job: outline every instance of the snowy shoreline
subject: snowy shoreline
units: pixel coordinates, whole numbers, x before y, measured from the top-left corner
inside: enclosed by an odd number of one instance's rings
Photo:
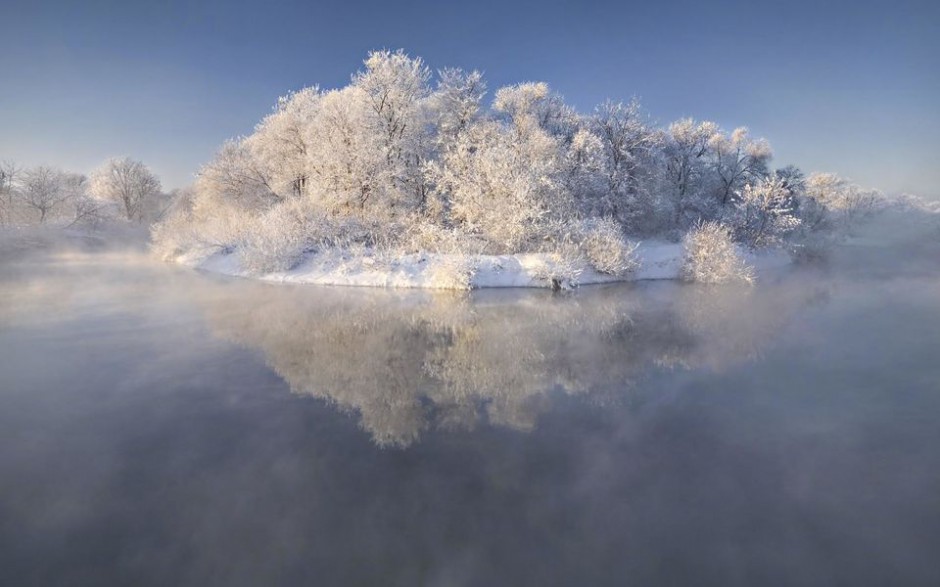
[[[330,251],[308,254],[290,270],[255,274],[243,268],[237,252],[219,252],[208,254],[189,253],[176,258],[177,263],[207,272],[279,283],[361,287],[442,289],[467,289],[453,285],[454,280],[442,279],[441,272],[457,273],[463,268],[469,271],[469,289],[498,288],[528,288],[575,287],[585,285],[646,280],[674,280],[679,278],[683,252],[682,243],[648,241],[640,244],[635,252],[639,268],[623,277],[600,273],[584,262],[583,266],[559,268],[560,262],[547,253],[529,253],[510,255],[470,255],[418,253],[392,257],[370,255],[354,256],[347,251]],[[785,251],[773,250],[760,253],[740,251],[743,258],[759,272],[790,264],[790,257]],[[572,275],[554,283],[548,275]]]

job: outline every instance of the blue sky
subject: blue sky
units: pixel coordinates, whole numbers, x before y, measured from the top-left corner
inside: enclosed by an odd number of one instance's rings
[[[768,2],[753,1],[639,2],[466,2],[244,1],[179,2],[5,0],[0,16],[0,157],[28,165],[47,163],[86,173],[108,156],[126,154],[146,161],[170,188],[184,185],[225,139],[248,132],[284,92],[315,83],[327,88],[345,85],[370,49],[401,49],[424,58],[431,67],[455,66],[484,70],[492,93],[500,85],[535,80],[546,81],[582,112],[607,98],[639,97],[654,120],[664,123],[683,116],[714,120],[726,127],[745,125],[774,144],[777,166],[793,163],[807,170],[835,171],[868,186],[940,197],[940,1]]]

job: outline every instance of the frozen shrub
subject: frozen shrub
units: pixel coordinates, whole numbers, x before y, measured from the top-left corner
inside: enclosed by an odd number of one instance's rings
[[[477,269],[476,264],[472,259],[464,256],[443,256],[433,260],[431,265],[428,269],[429,283],[431,287],[439,289],[464,290],[471,290],[473,285],[472,281]]]
[[[236,245],[251,228],[253,224],[252,216],[248,212],[238,209],[231,209],[219,211],[199,223],[199,231],[196,238],[198,246],[223,250],[232,250]]]
[[[566,245],[560,245],[552,252],[545,255],[538,265],[532,269],[532,276],[536,279],[545,283],[555,290],[576,288],[579,283],[579,279],[586,261],[582,253],[578,247],[570,244]]]
[[[703,222],[690,231],[683,240],[684,254],[681,272],[682,278],[688,281],[707,283],[722,283],[734,281],[742,281],[748,283],[753,282],[753,269],[747,265],[739,255],[732,238],[731,229],[717,222]]]
[[[447,229],[437,224],[419,220],[408,227],[405,240],[405,247],[410,251],[421,251],[430,252],[453,253],[459,251],[459,238],[456,231]]]
[[[339,232],[348,234],[347,240],[356,240],[352,234],[352,230],[356,230],[360,238],[364,238],[366,243],[373,247],[390,253],[398,250],[406,239],[407,225],[395,220],[375,220],[360,226],[354,221],[350,224],[344,220],[343,229]]]
[[[174,195],[170,206],[160,220],[151,225],[151,250],[161,259],[170,261],[191,250],[199,240],[202,227],[198,227],[194,221],[193,200],[192,190],[181,190]]]
[[[317,240],[317,228],[323,229],[323,223],[318,223],[318,215],[296,202],[290,201],[275,206],[255,220],[239,241],[238,250],[243,268],[252,273],[265,273],[289,270],[298,263],[307,249],[312,247]]]
[[[421,252],[455,254],[481,254],[486,247],[486,242],[482,240],[457,229],[445,227],[419,218],[405,229],[402,246],[407,252]]]
[[[253,228],[254,223],[246,211],[235,209],[219,209],[216,213],[203,217],[186,210],[177,210],[151,227],[152,249],[160,258],[171,260],[184,253],[193,252],[211,253],[232,250],[241,239]]]
[[[151,249],[158,257],[164,260],[172,260],[184,253],[192,246],[194,239],[192,222],[188,215],[181,213],[176,213],[153,225],[151,229]]]
[[[640,266],[635,254],[637,245],[626,240],[617,222],[609,218],[604,218],[587,222],[582,228],[581,243],[581,248],[591,265],[599,272],[619,277],[627,276]]]
[[[74,197],[73,208],[73,219],[69,226],[79,226],[94,230],[101,224],[113,217],[113,211],[108,204],[97,199],[83,194]]]

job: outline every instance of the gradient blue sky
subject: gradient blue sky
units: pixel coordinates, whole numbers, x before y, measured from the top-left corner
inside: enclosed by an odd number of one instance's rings
[[[308,85],[344,86],[370,49],[399,48],[424,58],[431,67],[455,66],[484,70],[491,89],[519,81],[545,80],[582,112],[607,98],[640,97],[654,120],[662,124],[683,116],[712,119],[729,128],[742,124],[772,141],[776,165],[796,164],[807,170],[835,171],[867,186],[940,198],[940,1],[764,2],[757,1],[681,2],[470,1],[466,2],[244,1],[179,2],[4,0],[0,14],[0,157],[29,165],[47,163],[86,173],[108,156],[126,154],[148,162],[169,188],[185,185],[225,139],[249,132],[282,93]]]

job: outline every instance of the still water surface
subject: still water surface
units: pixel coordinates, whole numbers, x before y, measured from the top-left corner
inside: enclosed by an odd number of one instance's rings
[[[753,288],[705,288],[662,283],[592,287],[562,296],[540,291],[476,292],[470,295],[281,286],[212,277],[156,263],[140,252],[52,247],[0,258],[0,585],[940,585],[940,250],[926,246],[893,254],[859,248],[843,250],[829,266],[781,272]]]

